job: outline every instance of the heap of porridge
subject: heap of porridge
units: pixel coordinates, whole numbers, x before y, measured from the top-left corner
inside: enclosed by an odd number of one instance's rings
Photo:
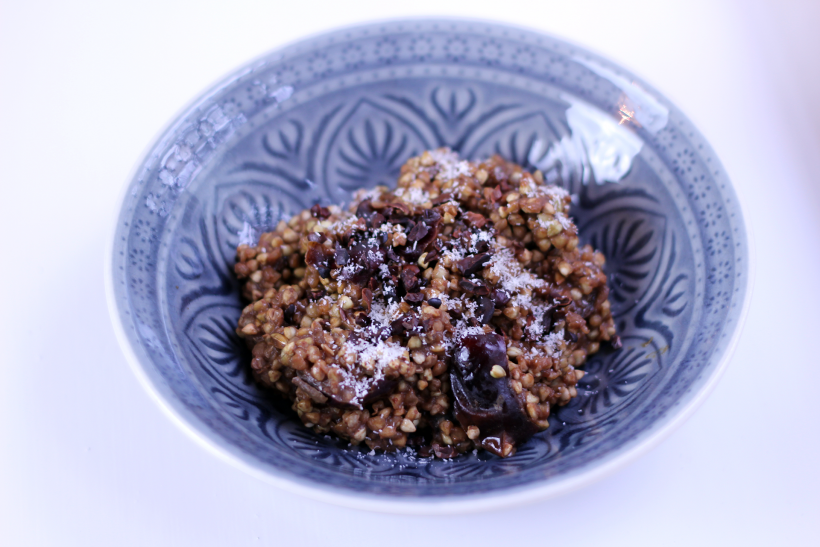
[[[239,245],[235,270],[249,304],[243,311],[236,330],[252,350],[251,368],[256,381],[288,398],[304,425],[319,433],[330,433],[378,451],[412,447],[421,455],[449,458],[480,447],[505,458],[536,432],[547,428],[550,410],[576,396],[576,382],[585,374],[579,367],[604,344],[620,347],[610,310],[603,255],[588,246],[579,247],[577,229],[569,215],[570,197],[562,188],[545,185],[539,172],[530,173],[498,156],[483,162],[467,162],[448,149],[438,149],[410,159],[402,168],[395,191],[382,187],[359,193],[349,209],[313,206],[261,236],[256,246]]]

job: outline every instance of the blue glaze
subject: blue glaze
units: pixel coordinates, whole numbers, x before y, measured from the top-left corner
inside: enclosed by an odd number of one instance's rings
[[[736,197],[714,153],[688,120],[667,100],[623,70],[576,47],[536,33],[480,22],[414,21],[373,25],[317,37],[274,52],[242,69],[203,96],[171,125],[149,153],[130,185],[119,216],[112,259],[114,301],[140,369],[163,400],[198,436],[248,465],[274,476],[327,490],[402,497],[461,496],[548,484],[560,478],[585,473],[633,448],[673,418],[712,377],[737,326],[748,283],[746,235]],[[546,177],[577,195],[572,212],[584,240],[606,254],[613,312],[625,347],[617,352],[603,352],[589,361],[575,400],[554,412],[549,426],[505,460],[480,452],[446,462],[418,459],[409,453],[372,455],[334,439],[314,436],[253,384],[247,371],[249,354],[233,331],[243,305],[232,269],[236,244],[311,204],[345,203],[356,188],[395,183],[400,166],[410,155],[446,145],[475,160],[496,152],[529,168],[544,168]]]

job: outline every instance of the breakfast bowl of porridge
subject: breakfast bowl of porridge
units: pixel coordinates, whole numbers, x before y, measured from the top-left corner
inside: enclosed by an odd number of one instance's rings
[[[265,55],[226,78],[187,107],[151,146],[124,191],[107,262],[108,302],[121,345],[142,385],[182,429],[218,456],[277,486],[333,503],[390,512],[441,513],[488,509],[558,495],[608,474],[651,448],[694,411],[720,377],[738,337],[749,296],[749,246],[737,196],[712,149],[682,113],[649,85],[604,59],[549,36],[486,22],[420,19],[369,25],[320,35]]]

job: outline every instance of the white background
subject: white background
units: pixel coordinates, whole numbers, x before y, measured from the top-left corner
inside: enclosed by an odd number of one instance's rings
[[[49,2],[0,0],[0,447],[0,545],[170,545],[364,545],[380,543],[395,545],[579,545],[602,546],[747,545],[820,545],[820,368],[817,363],[820,242],[820,102],[820,4],[812,2],[672,1],[405,2],[209,1],[204,0],[116,2],[88,0]],[[103,258],[117,198],[134,164],[162,127],[193,97],[237,66],[278,45],[337,26],[381,18],[426,14],[466,15],[532,26],[581,44],[638,73],[683,109],[711,142],[741,196],[756,241],[757,275],[752,308],[738,349],[718,387],[693,418],[653,451],[605,480],[563,497],[511,510],[454,517],[408,517],[373,514],[329,506],[280,491],[233,468],[205,452],[172,424],[140,387],[116,344],[103,291]]]

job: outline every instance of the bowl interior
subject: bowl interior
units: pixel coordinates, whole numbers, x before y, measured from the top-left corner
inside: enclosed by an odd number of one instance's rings
[[[112,261],[114,298],[126,334],[141,369],[161,398],[196,434],[226,454],[268,474],[325,489],[398,496],[461,496],[544,484],[584,472],[633,448],[676,416],[715,372],[737,323],[746,288],[747,251],[742,219],[732,190],[709,146],[673,105],[629,74],[594,56],[556,40],[521,30],[479,23],[423,21],[375,25],[318,37],[264,57],[211,90],[177,119],[150,152],[130,186],[119,217]],[[236,245],[313,203],[346,203],[355,189],[395,183],[400,165],[413,154],[447,145],[469,159],[479,159],[496,153],[536,170],[574,194],[574,214],[582,239],[606,254],[613,312],[625,347],[616,352],[602,352],[589,361],[576,398],[553,413],[549,427],[505,461],[482,452],[444,462],[420,459],[411,453],[373,454],[303,428],[279,401],[258,389],[248,375],[249,354],[233,331],[243,304],[232,270]]]

